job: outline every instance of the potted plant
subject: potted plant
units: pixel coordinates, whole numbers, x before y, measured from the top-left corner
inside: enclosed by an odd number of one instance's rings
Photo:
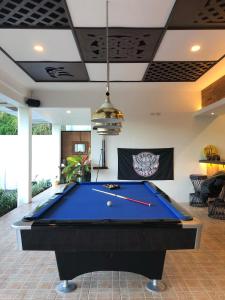
[[[80,182],[85,181],[90,178],[91,166],[90,160],[88,155],[73,155],[75,156],[70,156],[66,158],[66,166],[63,168],[62,173],[66,178],[66,182],[68,183],[78,181]]]

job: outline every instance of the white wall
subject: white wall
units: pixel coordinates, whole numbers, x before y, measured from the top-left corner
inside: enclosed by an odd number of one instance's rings
[[[59,170],[59,160],[60,152],[58,148],[59,144],[55,135],[36,135],[32,137],[32,180],[34,180],[37,174],[37,180],[46,179],[53,179],[58,176]],[[18,180],[19,176],[23,176],[23,170],[19,170],[19,163],[20,157],[17,152],[19,139],[18,136],[9,136],[0,136],[0,188],[13,189],[17,187]]]
[[[193,190],[189,177],[190,174],[197,173],[204,173],[205,171],[198,161],[201,155],[202,148],[208,144],[215,144],[219,149],[221,156],[225,158],[224,136],[223,132],[225,117],[198,119],[193,118],[193,112],[200,108],[200,91],[196,90],[192,84],[178,84],[174,83],[168,84],[147,83],[143,84],[127,83],[112,84],[111,99],[114,105],[120,108],[125,114],[125,121],[123,125],[122,133],[118,136],[107,137],[106,153],[108,169],[99,171],[99,180],[117,180],[117,148],[149,148],[174,147],[175,151],[174,164],[174,171],[175,179],[172,181],[156,181],[155,183],[178,202],[188,201],[189,195]],[[36,91],[35,96],[43,101],[43,105],[48,107],[54,104],[57,106],[63,105],[76,107],[90,107],[93,111],[103,103],[104,99],[104,85],[98,89],[96,84],[93,89],[80,87],[80,90],[72,91]],[[92,164],[97,166],[99,159],[101,144],[101,137],[92,132]],[[161,116],[158,117],[149,115],[153,112],[160,112]],[[96,179],[96,172],[93,171],[92,180]]]
[[[188,176],[191,174],[205,173],[204,166],[200,166],[198,162],[201,156],[201,151],[204,146],[208,144],[215,144],[224,158],[225,156],[224,138],[222,138],[222,131],[225,121],[225,117],[221,117],[211,122],[208,120],[197,120],[192,117],[192,113],[180,113],[179,115],[169,114],[166,116],[146,118],[136,117],[128,117],[124,125],[122,133],[118,136],[107,137],[106,144],[107,144],[106,151],[108,170],[100,170],[98,180],[113,180],[117,179],[117,148],[153,148],[174,147],[174,181],[155,181],[156,184],[176,200],[181,202],[188,201],[189,193],[192,192],[192,186]],[[92,150],[93,163],[98,164],[100,148],[96,146]],[[92,140],[99,140],[98,145],[100,145],[99,137],[95,137],[93,133]],[[93,181],[96,177],[96,171],[92,176]]]
[[[18,136],[1,136],[0,134],[0,188],[5,188],[9,189],[14,188],[17,184],[19,173],[19,156],[17,151],[18,147]]]
[[[60,144],[58,139],[57,141],[57,136],[53,135],[45,135],[41,136],[35,135],[32,138],[32,178],[34,179],[36,175],[38,175],[37,180],[44,179],[49,179],[54,180],[57,176],[59,179],[59,175],[60,157],[61,156],[60,149]]]

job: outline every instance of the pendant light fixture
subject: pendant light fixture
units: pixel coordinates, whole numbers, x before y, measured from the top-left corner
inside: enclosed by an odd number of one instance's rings
[[[106,96],[105,101],[97,111],[93,114],[92,118],[92,122],[94,122],[95,123],[93,127],[94,130],[97,130],[97,133],[101,135],[117,135],[120,133],[122,125],[121,123],[124,119],[124,116],[122,112],[113,106],[110,100],[110,76],[109,53],[109,39],[108,16],[108,9],[109,1],[107,0],[106,3],[106,53],[107,71],[107,75]]]

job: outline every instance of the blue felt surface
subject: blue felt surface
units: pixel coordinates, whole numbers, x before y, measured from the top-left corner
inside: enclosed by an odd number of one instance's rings
[[[49,209],[56,203],[60,201],[64,196],[78,184],[74,183],[73,184],[69,184],[64,190],[62,193],[57,194],[51,198],[46,202],[42,204],[43,205],[37,207],[34,211],[31,217],[28,217],[28,219],[34,219],[34,220],[39,218],[40,217]]]
[[[41,219],[50,220],[61,220],[59,221],[68,220],[114,220],[156,220],[160,219],[177,220],[182,219],[182,214],[166,201],[164,201],[162,196],[146,183],[140,182],[119,182],[120,189],[112,190],[107,189],[102,185],[105,183],[93,183],[79,184],[72,189],[61,199],[40,216]],[[152,203],[150,207],[125,200],[91,190],[94,188],[133,198],[139,200]],[[113,204],[110,208],[106,204],[110,200]]]

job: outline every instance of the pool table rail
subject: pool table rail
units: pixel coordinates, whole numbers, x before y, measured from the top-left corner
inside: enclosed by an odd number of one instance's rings
[[[47,201],[36,207],[32,212],[27,215],[23,216],[23,221],[28,222],[35,220],[40,224],[44,223],[48,223],[44,220],[42,220],[42,216],[56,205],[67,195],[72,191],[75,192],[81,186],[87,186],[90,184],[106,185],[106,182],[96,182],[92,183],[74,183],[66,186],[63,191],[54,195]],[[191,215],[181,206],[153,183],[148,181],[137,182],[140,184],[141,184],[157,197],[160,202],[173,212],[174,216],[175,216],[179,219],[183,220],[188,221],[193,219]],[[62,223],[61,220],[53,220],[48,224],[57,223]],[[127,185],[131,184],[132,186],[133,182],[121,182],[121,185],[125,184]],[[168,219],[164,222],[176,222],[176,220]],[[154,219],[153,222],[159,222],[163,220],[158,219]],[[103,219],[98,221],[106,222],[108,221]],[[68,222],[73,222],[73,220],[68,220]],[[88,220],[82,220],[83,223]],[[114,220],[117,222],[122,220]],[[145,223],[147,220],[144,220]],[[150,222],[152,220],[148,220]]]
[[[53,225],[34,225],[35,222],[26,222],[20,221],[13,224],[17,234],[17,240],[19,249],[28,250],[77,251],[146,251],[152,251],[164,249],[170,250],[183,249],[191,249],[198,248],[200,243],[201,229],[201,224],[196,218],[192,221],[183,221],[179,224],[162,223],[160,227],[149,223],[137,224],[90,224],[82,224],[63,226]]]
[[[182,216],[183,214],[183,220],[185,221],[189,221],[193,220],[193,218],[187,210],[180,205],[168,195],[164,192],[161,189],[151,182],[145,181],[144,183],[149,187],[155,191],[155,193],[161,195],[159,196],[161,201],[170,208],[172,207],[174,208],[173,212],[177,215],[177,210]]]

